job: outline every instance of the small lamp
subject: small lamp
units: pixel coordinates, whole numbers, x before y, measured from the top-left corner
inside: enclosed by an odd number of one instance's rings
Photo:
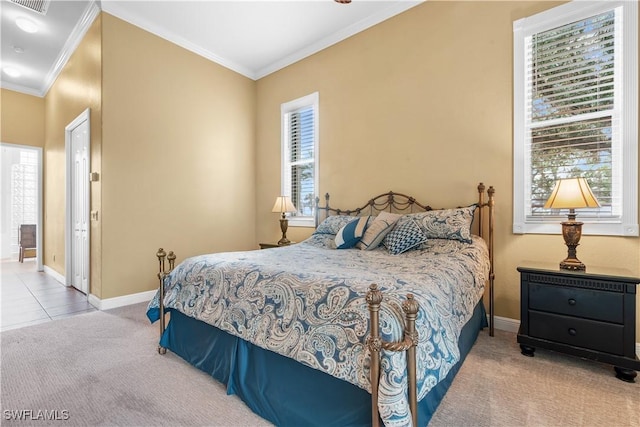
[[[286,233],[288,226],[288,221],[285,214],[292,212],[296,212],[296,209],[291,200],[289,196],[278,196],[272,209],[272,212],[277,213],[281,213],[280,223],[280,227],[282,232],[282,238],[278,241],[278,245],[287,245],[291,242],[286,238]]]
[[[601,207],[590,188],[585,178],[569,178],[556,181],[555,186],[549,198],[545,203],[544,208],[562,209],[569,209],[568,221],[562,222],[562,231],[563,237],[568,248],[568,257],[560,263],[560,269],[571,270],[586,271],[586,266],[576,258],[576,248],[579,244],[583,222],[576,221],[576,216],[575,209],[579,208],[596,207]]]

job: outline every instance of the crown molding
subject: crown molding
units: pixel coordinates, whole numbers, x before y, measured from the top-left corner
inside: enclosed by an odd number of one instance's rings
[[[33,88],[9,82],[4,81],[0,81],[0,88],[10,90],[17,92],[42,98],[45,95],[39,90],[33,89]]]
[[[67,40],[56,61],[46,76],[41,90],[42,96],[46,95],[70,58],[81,42],[87,32],[100,12],[100,8],[95,0],[87,5],[88,6]]]
[[[255,73],[250,69],[235,62],[222,57],[189,41],[182,37],[158,25],[152,23],[137,15],[132,14],[128,12],[117,2],[104,2],[102,5],[103,11],[146,31],[151,33],[181,47],[207,59],[253,80],[256,80]]]
[[[424,2],[423,0],[417,1],[402,1],[394,4],[383,10],[326,37],[318,41],[259,70],[254,73],[253,79],[257,80],[288,66],[333,45],[338,43],[354,35],[380,23],[390,18],[408,10]]]
[[[254,70],[218,55],[193,43],[174,33],[147,21],[139,16],[128,13],[118,2],[106,2],[102,4],[103,11],[188,50],[253,80],[257,80],[305,58],[377,24],[424,2],[424,0],[412,0],[410,1],[402,1],[395,3],[375,14],[335,33],[322,39],[259,70]]]

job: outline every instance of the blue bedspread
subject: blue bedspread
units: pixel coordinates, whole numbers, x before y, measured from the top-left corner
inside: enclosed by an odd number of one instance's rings
[[[368,313],[365,296],[371,283],[377,283],[385,298],[380,314],[382,337],[386,340],[402,340],[403,316],[401,305],[407,293],[412,293],[421,306],[415,323],[420,337],[417,350],[418,400],[422,399],[449,371],[460,358],[457,342],[462,328],[471,316],[475,305],[482,296],[489,269],[488,249],[483,240],[474,236],[472,245],[451,240],[431,239],[420,249],[392,256],[383,248],[370,251],[334,249],[333,240],[326,235],[315,235],[300,244],[268,250],[212,254],[192,257],[179,264],[165,281],[165,306],[212,325],[231,334],[370,391],[369,369],[369,353],[364,343],[368,332]],[[404,354],[382,351],[379,408],[381,417],[386,426],[406,426],[411,424],[406,389],[406,360]],[[158,293],[149,304],[148,315],[152,321],[157,320]]]

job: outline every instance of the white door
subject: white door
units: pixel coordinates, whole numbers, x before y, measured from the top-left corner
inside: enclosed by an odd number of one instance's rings
[[[89,119],[80,121],[77,125],[69,129],[70,151],[68,158],[71,162],[69,170],[70,174],[70,211],[71,215],[70,222],[71,226],[70,269],[70,284],[85,294],[89,293],[89,186],[89,165],[90,161],[89,154]]]

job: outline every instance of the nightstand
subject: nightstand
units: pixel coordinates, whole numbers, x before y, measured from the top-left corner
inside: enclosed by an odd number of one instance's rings
[[[521,323],[517,338],[523,355],[533,357],[536,347],[543,348],[614,365],[617,378],[632,383],[640,367],[640,361],[635,354],[636,286],[640,282],[638,278],[592,272],[581,272],[546,268],[518,267],[521,279]]]
[[[278,247],[287,246],[297,243],[295,242],[291,242],[288,244],[284,245],[280,245],[276,242],[271,242],[273,243],[259,243],[260,249],[276,248]]]

